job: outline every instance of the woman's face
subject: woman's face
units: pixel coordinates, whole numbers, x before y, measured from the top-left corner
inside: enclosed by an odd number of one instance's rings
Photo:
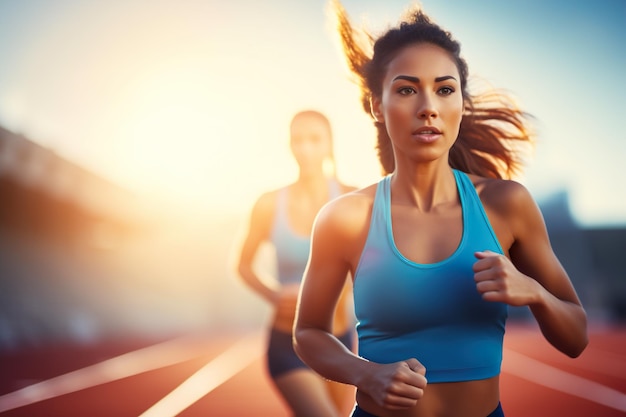
[[[302,173],[315,173],[322,172],[324,161],[331,157],[332,145],[331,133],[325,121],[314,115],[299,115],[292,121],[290,131],[290,147]]]
[[[403,164],[402,160],[410,160],[414,162],[429,162],[447,156],[458,135],[464,107],[459,73],[454,61],[444,49],[430,43],[421,43],[405,47],[390,63],[382,84],[382,95],[372,99],[372,109],[374,116],[379,122],[383,122],[392,141],[397,164]]]

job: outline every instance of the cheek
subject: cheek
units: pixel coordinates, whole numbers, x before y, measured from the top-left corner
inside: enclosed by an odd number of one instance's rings
[[[456,140],[458,136],[463,115],[463,107],[461,104],[460,106],[455,104],[448,107],[445,113],[446,114],[442,114],[442,121],[443,121],[448,133],[447,135],[452,139]]]
[[[457,126],[459,125],[462,119],[464,111],[464,107],[462,102],[460,103],[455,103],[448,107],[446,114],[447,122],[448,122]]]
[[[402,103],[400,104],[392,102],[386,107],[385,116],[385,121],[389,124],[388,122],[392,121],[399,122],[404,122],[411,119],[415,116],[417,110],[411,105],[406,105],[409,103]]]

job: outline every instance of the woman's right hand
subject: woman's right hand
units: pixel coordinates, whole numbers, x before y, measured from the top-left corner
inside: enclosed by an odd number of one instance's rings
[[[397,410],[409,408],[415,406],[418,400],[423,397],[427,382],[425,376],[426,368],[417,360],[412,358],[404,361],[388,364],[376,364],[372,363],[372,371],[367,373],[359,385],[358,389],[368,395],[377,405],[392,410]]]

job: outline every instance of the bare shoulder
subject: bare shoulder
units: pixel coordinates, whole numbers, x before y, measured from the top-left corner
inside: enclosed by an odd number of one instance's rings
[[[346,193],[336,198],[325,205],[320,212],[318,216],[318,222],[335,225],[358,223],[370,213],[375,193],[376,184],[363,188],[357,190],[354,186]]]
[[[473,175],[469,175],[484,205],[501,214],[506,216],[519,214],[520,210],[525,210],[531,207],[535,207],[535,201],[531,194],[525,186],[518,182],[513,180],[485,178]]]
[[[355,190],[340,196],[325,205],[320,211],[316,219],[313,235],[315,241],[342,252],[351,252],[353,248],[360,247],[359,243],[366,237],[369,226],[376,187],[376,184],[367,187]]]
[[[277,198],[279,190],[268,191],[260,195],[255,202],[250,215],[250,232],[258,236],[262,239],[268,236],[272,224],[277,203]]]
[[[503,247],[508,248],[514,243],[532,236],[537,238],[546,236],[546,229],[543,216],[535,200],[527,188],[519,182],[513,180],[495,179],[486,178],[470,175],[489,218]]]
[[[272,214],[274,212],[276,205],[277,197],[279,190],[272,190],[264,193],[259,196],[254,205],[253,211],[258,215],[264,216]]]

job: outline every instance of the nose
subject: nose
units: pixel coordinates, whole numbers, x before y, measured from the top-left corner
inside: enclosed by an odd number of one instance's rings
[[[421,98],[420,103],[417,114],[420,119],[428,119],[437,117],[438,113],[432,99],[428,94],[424,94]]]

